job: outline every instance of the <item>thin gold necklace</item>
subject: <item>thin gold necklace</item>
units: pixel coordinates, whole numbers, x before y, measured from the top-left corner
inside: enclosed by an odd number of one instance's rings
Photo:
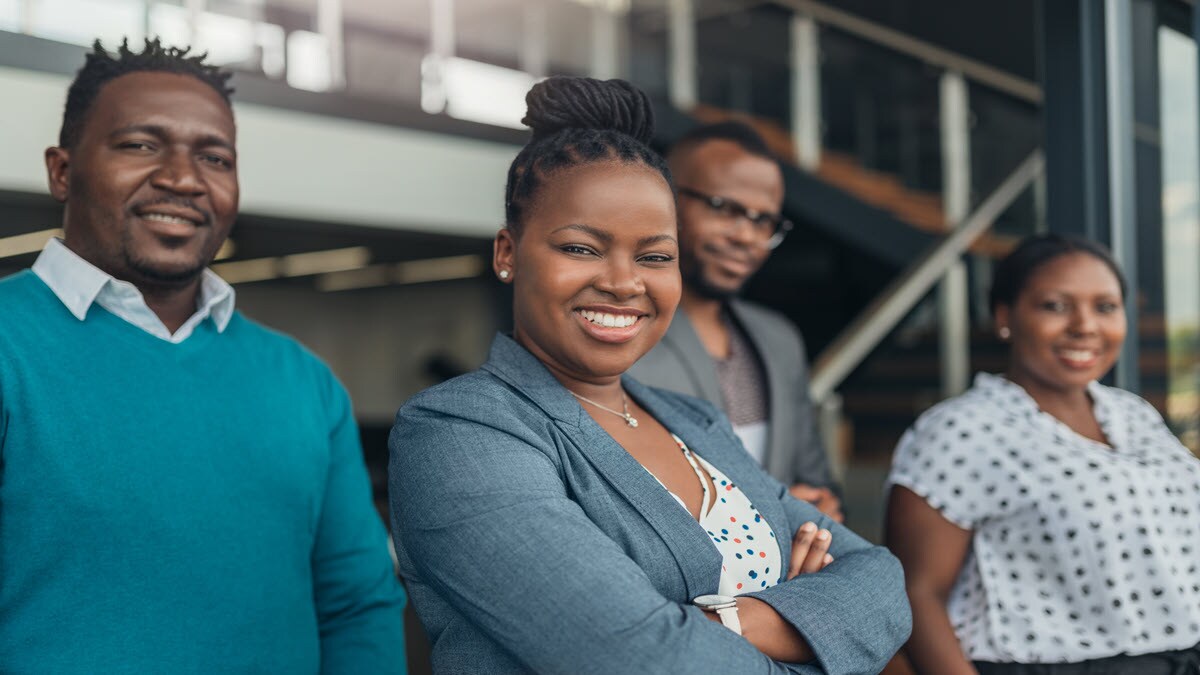
[[[626,395],[622,390],[622,396],[623,412],[611,409],[597,402],[576,393],[568,389],[568,392],[578,399],[588,403],[602,410],[623,418],[626,424],[632,428],[637,428],[639,423],[637,419],[630,414]]]

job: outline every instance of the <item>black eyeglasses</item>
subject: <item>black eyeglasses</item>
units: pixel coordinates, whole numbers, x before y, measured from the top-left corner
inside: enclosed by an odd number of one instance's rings
[[[686,187],[677,187],[677,193],[705,203],[713,211],[731,222],[745,218],[753,227],[753,231],[763,239],[766,247],[770,249],[776,248],[793,228],[793,223],[777,213],[764,212],[749,208],[735,200],[715,195],[711,195]]]

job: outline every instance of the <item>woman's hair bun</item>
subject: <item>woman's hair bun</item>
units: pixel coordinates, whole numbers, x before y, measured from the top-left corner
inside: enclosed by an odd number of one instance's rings
[[[588,129],[616,131],[630,136],[643,143],[648,143],[653,135],[654,125],[653,111],[648,97],[639,89],[624,80],[614,79],[604,81],[583,77],[555,76],[535,84],[526,95],[527,113],[522,122],[532,129],[534,140],[545,137],[565,129]]]

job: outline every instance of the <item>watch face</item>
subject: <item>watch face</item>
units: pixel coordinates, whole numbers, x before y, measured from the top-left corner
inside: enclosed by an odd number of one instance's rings
[[[699,596],[693,599],[693,604],[704,609],[712,609],[723,608],[726,606],[736,606],[736,600],[733,596],[718,595],[714,594],[712,595],[705,595]]]

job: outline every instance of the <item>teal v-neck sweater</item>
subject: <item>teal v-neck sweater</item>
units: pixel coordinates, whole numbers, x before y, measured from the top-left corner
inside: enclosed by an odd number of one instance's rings
[[[322,363],[295,342],[235,314],[223,334],[208,319],[180,345],[156,338],[94,305],[83,322],[76,319],[37,276],[27,271],[0,281],[0,671],[7,673],[396,673],[405,671],[401,613],[405,598],[393,576],[383,528],[373,508],[348,396]]]

